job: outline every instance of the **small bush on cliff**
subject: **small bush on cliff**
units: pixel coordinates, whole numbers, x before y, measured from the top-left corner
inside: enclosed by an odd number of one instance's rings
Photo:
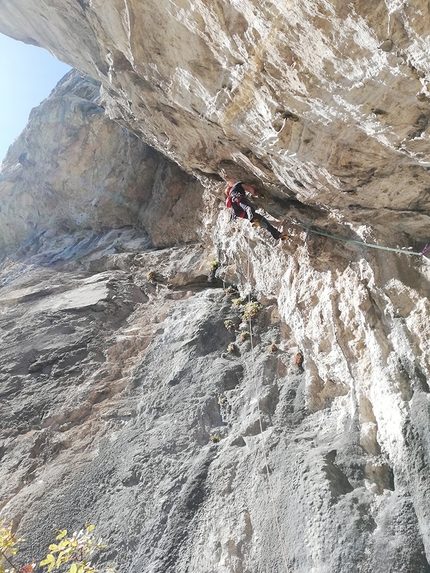
[[[217,271],[220,265],[218,259],[214,259],[216,260],[213,260],[210,266],[210,268],[208,276],[208,282],[211,283],[215,281],[216,277]]]
[[[221,355],[222,358],[225,358],[230,355],[235,355],[236,357],[239,353],[237,345],[233,342],[231,342],[227,347],[226,352],[223,352]]]
[[[12,532],[12,526],[4,527],[4,520],[0,524],[0,573],[18,572],[25,573],[33,571],[35,564],[28,566],[27,570],[23,570],[22,568],[18,569],[13,565],[13,559],[18,551],[17,545],[24,540],[16,537]]]
[[[146,274],[146,280],[151,283],[155,283],[156,281],[155,271],[148,271]]]
[[[107,547],[96,539],[93,532],[95,525],[86,525],[84,529],[70,537],[67,534],[67,530],[60,531],[56,538],[59,543],[50,544],[47,556],[40,563],[40,567],[46,567],[49,573],[55,568],[63,573],[96,573],[100,570],[91,564],[90,558],[95,551]],[[4,522],[0,522],[0,573],[32,573],[36,567],[36,562],[18,568],[13,561],[18,551],[18,544],[25,540],[15,537],[12,531],[12,526],[4,527]],[[114,565],[110,565],[107,569],[110,573],[115,573]]]
[[[302,353],[301,352],[297,352],[295,356],[293,362],[294,369],[295,368],[299,370],[303,369],[303,364],[304,358]]]
[[[244,313],[242,317],[242,321],[245,322],[255,317],[262,308],[262,307],[259,302],[253,301],[249,301],[245,306],[245,308]]]
[[[228,319],[224,321],[224,324],[228,331],[233,331],[236,329],[236,325],[235,324],[231,319]]]
[[[156,281],[156,275],[155,271],[151,270],[146,273],[146,277],[147,281],[151,283],[155,283]]]

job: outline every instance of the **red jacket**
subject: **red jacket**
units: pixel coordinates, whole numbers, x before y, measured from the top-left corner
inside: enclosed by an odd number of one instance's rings
[[[232,217],[233,219],[237,217],[242,218],[246,217],[251,221],[253,218],[253,212],[251,207],[248,203],[246,198],[245,191],[241,185],[241,181],[235,184],[235,185],[227,187],[225,192],[227,197],[226,202],[226,207],[232,210]],[[231,194],[231,192],[235,187],[236,189]]]

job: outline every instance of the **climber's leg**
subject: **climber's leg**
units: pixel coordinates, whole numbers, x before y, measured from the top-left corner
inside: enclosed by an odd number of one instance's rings
[[[260,226],[264,228],[271,234],[274,239],[278,240],[281,236],[281,232],[279,231],[268,222],[263,216],[258,213],[254,213],[254,221]]]

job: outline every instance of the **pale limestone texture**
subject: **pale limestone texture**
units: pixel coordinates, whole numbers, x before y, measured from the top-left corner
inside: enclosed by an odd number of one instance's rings
[[[110,116],[124,122],[135,133],[190,172],[218,175],[222,168],[258,184],[277,196],[295,198],[304,204],[326,206],[348,222],[372,224],[386,239],[386,222],[389,217],[391,235],[401,235],[401,242],[427,239],[430,182],[428,149],[429,97],[429,4],[423,0],[397,2],[390,0],[342,2],[333,0],[289,0],[260,2],[256,0],[211,1],[133,0],[58,0],[47,4],[41,0],[2,0],[0,30],[16,38],[44,46],[62,60],[101,80]]]
[[[357,571],[423,573],[428,571],[428,523],[429,358],[426,346],[430,329],[428,299],[422,296],[429,283],[429,266],[403,263],[409,275],[388,280],[378,272],[378,260],[364,260],[360,252],[324,249],[330,260],[315,255],[324,245],[270,244],[262,229],[255,230],[245,221],[229,226],[223,212],[213,232],[220,261],[219,275],[239,285],[244,299],[251,287],[263,306],[251,323],[241,323],[245,307],[235,302],[240,293],[227,294],[216,280],[209,284],[207,278],[215,252],[210,243],[153,250],[143,232],[125,228],[82,238],[82,234],[40,239],[23,260],[8,259],[1,269],[0,317],[2,349],[0,395],[2,415],[0,501],[4,518],[12,519],[26,539],[21,558],[40,555],[54,535],[54,525],[75,530],[86,521],[94,522],[110,549],[99,558],[102,564],[115,559],[120,573],[149,571],[159,573],[265,571],[326,572]],[[384,260],[385,272],[394,275],[401,255],[391,255]]]
[[[153,150],[131,133],[107,118],[99,100],[100,83],[76,71],[71,71],[56,87],[49,98],[32,111],[26,128],[9,149],[0,170],[0,256],[11,252],[45,233],[81,230],[92,230],[98,232],[114,227],[118,228],[132,225],[145,229],[151,235],[154,246],[171,245],[180,240],[185,242],[197,239],[196,224],[200,214],[189,212],[188,201],[202,202],[203,189],[195,179],[186,175],[173,163]],[[186,188],[190,195],[186,200],[181,195],[181,188]]]
[[[0,29],[16,37],[49,46],[55,54],[101,80],[108,113],[201,180],[205,188],[131,136],[95,113],[104,147],[121,150],[132,142],[150,161],[128,160],[128,154],[112,153],[96,161],[100,176],[98,200],[112,161],[121,161],[114,200],[94,204],[87,227],[74,214],[67,230],[60,226],[58,206],[47,201],[43,217],[20,194],[22,179],[15,186],[16,201],[8,199],[12,221],[22,208],[27,221],[37,220],[37,233],[28,222],[14,242],[4,242],[0,293],[1,359],[0,509],[26,539],[22,559],[41,555],[58,527],[74,530],[92,521],[110,548],[98,558],[102,565],[114,560],[120,573],[430,573],[430,412],[429,408],[430,268],[428,258],[369,249],[307,233],[307,226],[348,237],[419,250],[428,238],[428,4],[424,2],[260,2],[80,1],[3,0],[0,6]],[[264,196],[254,200],[274,225],[291,235],[289,242],[277,244],[265,230],[242,220],[232,223],[219,200],[223,190],[218,176],[222,169],[255,184]],[[56,173],[39,174],[44,193],[70,176],[67,160]],[[82,114],[67,114],[74,127],[86,142],[95,126]],[[249,324],[242,321],[248,296],[258,298],[262,308]],[[71,186],[66,193],[76,215],[87,195]],[[7,160],[3,192],[22,148],[12,147]],[[119,226],[112,213],[126,202],[128,220]],[[47,144],[41,128],[28,159]],[[136,198],[133,185],[143,179],[149,183]],[[62,93],[61,102],[74,93],[72,83]],[[7,219],[1,218],[0,236],[5,238]],[[286,212],[303,227],[281,218]],[[128,183],[120,186],[125,167]]]

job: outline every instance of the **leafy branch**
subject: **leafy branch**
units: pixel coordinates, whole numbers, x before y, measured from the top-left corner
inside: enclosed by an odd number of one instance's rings
[[[50,573],[53,569],[62,570],[62,573],[98,573],[98,569],[91,563],[91,557],[96,551],[106,547],[101,541],[96,539],[94,533],[95,526],[86,524],[85,528],[75,533],[71,536],[67,536],[67,530],[60,530],[56,538],[57,543],[49,544],[49,551],[44,559],[40,562],[40,566],[48,568],[46,573]],[[24,540],[15,536],[12,531],[12,525],[4,528],[4,522],[0,522],[0,573],[32,573],[36,566],[35,562],[18,568],[14,563],[13,559],[18,551],[17,545]],[[113,565],[108,565],[107,572],[116,573]]]

